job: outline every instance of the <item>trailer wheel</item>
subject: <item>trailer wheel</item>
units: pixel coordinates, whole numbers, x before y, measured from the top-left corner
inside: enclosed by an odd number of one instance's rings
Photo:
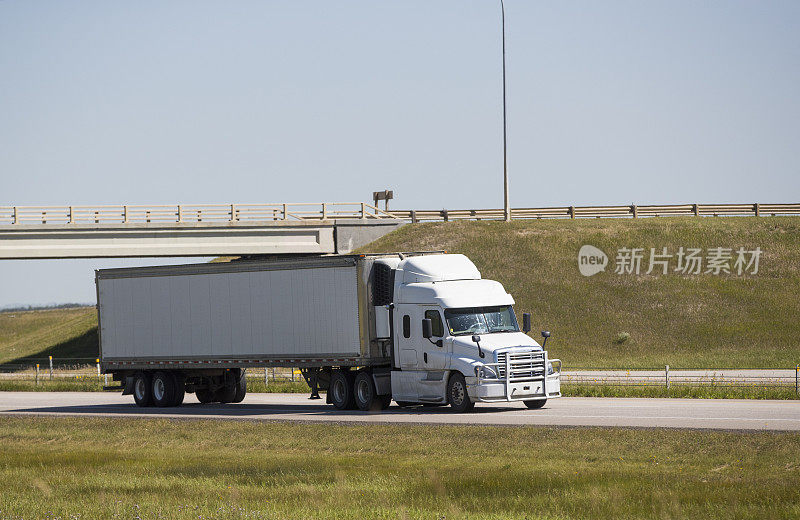
[[[245,398],[247,391],[247,387],[245,369],[241,369],[239,378],[237,381],[234,399],[233,399],[232,403],[239,403]]]
[[[214,392],[206,388],[204,389],[199,389],[195,391],[196,396],[200,403],[207,404],[205,403],[210,403],[214,401]]]
[[[353,391],[352,377],[346,372],[341,370],[333,371],[330,383],[329,395],[332,403],[337,409],[342,410],[355,408],[355,401]]]
[[[152,376],[152,394],[153,404],[158,407],[165,407],[172,406],[175,398],[175,379],[170,373],[158,371]]]
[[[185,396],[185,377],[183,373],[177,372],[173,372],[170,374],[174,380],[174,393],[173,400],[170,406],[179,406],[183,403]]]
[[[376,394],[376,390],[372,376],[368,371],[362,371],[357,374],[354,383],[354,394],[355,402],[358,408],[363,411],[377,411],[381,409],[381,402]]]
[[[453,372],[449,379],[447,388],[448,394],[448,401],[454,412],[459,413],[463,413],[471,411],[474,407],[474,403],[471,401],[467,392],[467,388],[464,376],[458,372]]]
[[[547,399],[540,399],[536,400],[525,400],[524,403],[528,409],[539,409],[543,407],[547,401]]]
[[[141,407],[151,406],[153,401],[152,396],[152,386],[151,375],[146,372],[139,372],[134,377],[134,389],[133,393],[136,404]]]

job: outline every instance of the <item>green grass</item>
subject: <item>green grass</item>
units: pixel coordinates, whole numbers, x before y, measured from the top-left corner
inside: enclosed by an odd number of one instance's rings
[[[5,417],[0,418],[0,518],[287,518],[490,518],[494,519],[571,518],[613,519],[622,518],[797,518],[800,513],[800,463],[800,434],[712,432],[680,430],[566,429],[524,427],[487,427],[302,424],[226,421]]]
[[[97,334],[97,315],[94,306],[64,309],[0,312],[0,363],[27,363],[39,361],[53,355],[56,360],[68,358],[96,358],[99,352]]]
[[[637,386],[594,384],[562,384],[561,388],[563,397],[621,397],[644,398],[687,398],[710,399],[760,399],[783,400],[799,400],[800,396],[793,387],[743,386],[738,387],[721,385],[707,386],[693,386],[673,385],[668,389],[664,386]]]
[[[360,252],[383,252],[443,249],[453,253],[464,253],[474,261],[485,278],[499,280],[516,299],[516,313],[532,312],[534,328],[553,332],[547,346],[552,356],[561,358],[567,368],[615,367],[634,368],[662,367],[667,364],[675,368],[790,368],[800,361],[800,217],[732,218],[686,218],[535,220],[511,222],[456,222],[407,225],[364,248]],[[763,249],[759,274],[743,276],[727,275],[614,275],[614,258],[618,247],[640,247],[646,250],[666,248],[674,254],[679,247],[721,247]],[[606,252],[611,263],[606,271],[588,278],[579,274],[577,260],[578,251],[583,244],[591,244]]]

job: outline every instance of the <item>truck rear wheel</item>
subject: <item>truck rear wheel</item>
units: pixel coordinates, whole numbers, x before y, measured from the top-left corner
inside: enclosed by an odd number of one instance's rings
[[[360,371],[355,379],[354,386],[354,395],[356,406],[363,411],[376,411],[380,410],[382,406],[380,400],[376,394],[376,390],[374,382],[370,373],[366,371]]]
[[[195,391],[196,396],[200,403],[207,404],[205,403],[210,403],[214,401],[214,392],[206,388],[202,389],[199,389]]]
[[[175,380],[173,375],[166,372],[159,371],[154,374],[152,378],[152,396],[153,404],[158,407],[164,407],[173,406],[175,395]]]
[[[539,409],[543,407],[547,401],[547,399],[540,399],[536,400],[525,400],[524,403],[528,409]]]
[[[346,371],[338,370],[333,372],[331,379],[329,393],[332,404],[339,410],[351,409],[355,407],[353,378]]]
[[[171,406],[179,406],[183,403],[185,396],[185,377],[183,373],[177,372],[173,372],[170,374],[173,378],[175,387],[173,399]]]
[[[454,412],[463,413],[471,411],[474,407],[474,403],[471,401],[467,392],[467,388],[464,376],[458,372],[454,372],[449,379],[447,388],[448,396],[448,401]]]
[[[136,404],[141,407],[151,406],[153,401],[152,394],[152,380],[150,374],[146,372],[139,372],[134,377],[134,389],[133,393]]]
[[[233,399],[232,403],[239,403],[246,397],[247,389],[245,369],[242,369],[240,373],[239,379],[237,381],[234,399]]]

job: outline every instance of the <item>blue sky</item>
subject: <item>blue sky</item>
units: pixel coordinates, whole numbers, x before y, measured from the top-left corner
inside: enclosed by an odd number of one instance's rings
[[[366,201],[374,189],[394,189],[397,208],[469,208],[502,206],[502,143],[499,3],[494,1],[92,2],[0,1],[0,204],[118,204]],[[541,2],[507,0],[509,168],[512,206],[705,202],[797,202],[800,171],[800,2],[665,2]],[[155,262],[151,261],[4,261],[0,273],[0,304],[93,301],[92,268]]]

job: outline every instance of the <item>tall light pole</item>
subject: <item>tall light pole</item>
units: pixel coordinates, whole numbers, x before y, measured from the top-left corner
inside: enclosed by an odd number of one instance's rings
[[[502,47],[502,70],[503,92],[503,164],[504,186],[504,219],[506,222],[511,221],[511,214],[509,198],[509,186],[507,166],[507,131],[506,108],[506,63],[505,40],[505,13],[503,0],[500,0],[501,6]]]

